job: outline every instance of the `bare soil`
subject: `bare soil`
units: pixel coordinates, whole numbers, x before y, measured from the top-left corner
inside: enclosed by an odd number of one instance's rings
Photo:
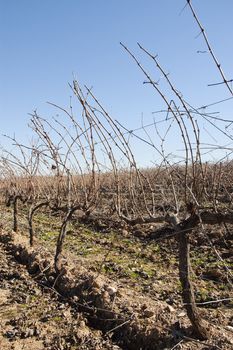
[[[11,349],[18,350],[36,350],[49,349],[53,350],[72,349],[100,349],[120,349],[120,347],[114,344],[110,338],[104,335],[100,330],[96,330],[90,327],[85,317],[56,293],[51,290],[39,285],[30,275],[24,266],[18,263],[10,253],[5,248],[5,246],[1,241],[0,246],[0,312],[1,316],[0,321],[0,349],[5,350]]]

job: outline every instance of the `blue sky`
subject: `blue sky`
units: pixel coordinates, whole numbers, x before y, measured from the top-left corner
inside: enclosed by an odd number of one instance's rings
[[[137,41],[152,52],[158,54],[160,62],[170,76],[176,87],[191,104],[197,107],[231,96],[224,86],[206,87],[210,83],[221,81],[219,74],[208,53],[202,54],[196,52],[206,50],[204,42],[195,23],[188,7],[180,14],[185,4],[185,0],[58,0],[0,0],[0,48],[1,54],[0,77],[0,133],[12,135],[15,131],[17,137],[25,142],[30,136],[30,131],[27,127],[30,113],[35,109],[46,118],[50,118],[55,112],[45,101],[49,101],[68,107],[71,92],[67,84],[76,76],[81,84],[93,86],[93,91],[113,117],[131,129],[140,126],[142,114],[146,124],[153,120],[152,112],[164,108],[164,104],[148,84],[142,84],[145,79],[137,67],[120,45],[120,40],[134,51],[140,61],[148,68],[155,80],[161,77],[156,69],[137,47]],[[232,26],[233,0],[193,0],[192,2],[207,32],[210,40],[228,78],[233,79],[233,63]],[[232,119],[232,100],[209,110],[220,112],[222,117]],[[141,146],[135,144],[135,152],[140,153]],[[170,91],[165,87],[164,93],[170,98]],[[139,158],[144,159],[144,154],[139,154]]]

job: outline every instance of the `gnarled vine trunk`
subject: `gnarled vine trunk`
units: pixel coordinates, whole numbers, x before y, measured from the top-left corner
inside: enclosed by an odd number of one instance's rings
[[[183,302],[185,306],[188,316],[192,324],[194,332],[199,339],[204,340],[208,338],[208,333],[204,322],[198,312],[197,305],[196,307],[194,292],[191,277],[190,251],[189,237],[190,231],[191,233],[193,228],[192,225],[192,220],[188,221],[187,219],[186,225],[182,225],[179,229],[178,233],[179,251],[179,276],[182,288],[182,294]]]
[[[50,203],[47,201],[43,202],[42,202],[34,206],[34,205],[31,206],[29,210],[28,218],[29,232],[30,241],[30,245],[33,246],[34,242],[34,234],[33,221],[33,217],[36,211],[43,206],[46,206]]]
[[[74,212],[78,209],[79,209],[79,206],[76,206],[71,209],[68,210],[67,214],[64,219],[61,226],[59,235],[57,240],[56,251],[54,261],[55,269],[58,274],[60,272],[62,267],[61,262],[61,256],[63,248],[63,246],[67,231],[67,227],[68,223],[71,219]]]
[[[13,231],[16,232],[18,231],[18,202],[19,196],[15,196],[13,200]]]

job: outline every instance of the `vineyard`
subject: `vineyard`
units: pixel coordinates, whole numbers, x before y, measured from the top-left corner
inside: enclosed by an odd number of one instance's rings
[[[5,349],[135,349],[233,349],[233,270],[233,170],[232,149],[228,144],[233,137],[231,120],[216,117],[207,111],[209,106],[194,108],[184,99],[155,55],[139,44],[138,49],[159,72],[170,90],[173,98],[168,97],[134,53],[121,42],[121,47],[135,64],[155,93],[160,96],[164,104],[162,117],[155,120],[151,126],[142,125],[140,137],[135,130],[130,130],[113,118],[91,89],[74,80],[70,86],[75,103],[66,108],[50,103],[56,114],[53,118],[42,117],[36,111],[31,114],[28,132],[32,137],[29,144],[19,142],[16,136],[5,136],[11,147],[2,148],[0,162],[0,203],[1,207],[0,260],[0,283],[1,321],[0,348]],[[233,99],[233,92],[211,47],[205,32],[190,2],[186,1],[204,41],[228,94],[225,100]],[[141,167],[134,150],[134,139],[157,160],[153,166]],[[206,145],[203,121],[219,133],[219,142]],[[173,149],[180,148],[179,159],[169,147],[167,141],[174,138]],[[207,156],[216,154],[214,162]]]

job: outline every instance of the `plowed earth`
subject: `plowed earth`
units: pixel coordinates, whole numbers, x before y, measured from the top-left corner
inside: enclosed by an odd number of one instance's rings
[[[229,350],[233,348],[232,282],[230,276],[232,246],[223,238],[224,245],[218,244],[222,256],[226,255],[223,266],[210,255],[207,241],[198,248],[198,242],[194,242],[197,249],[192,251],[192,260],[194,272],[198,278],[194,282],[197,300],[200,305],[200,313],[209,325],[210,338],[203,342],[197,340],[193,334],[181,298],[179,286],[176,252],[177,246],[175,240],[163,243],[148,242],[145,238],[147,233],[143,228],[140,232],[125,230],[99,232],[87,227],[73,225],[67,237],[65,248],[66,270],[64,280],[54,280],[53,270],[49,271],[39,266],[39,272],[32,271],[31,265],[35,266],[35,261],[41,261],[48,256],[51,260],[57,235],[56,221],[48,223],[44,222],[44,216],[40,217],[36,226],[38,239],[34,251],[28,246],[27,227],[22,221],[20,233],[12,235],[9,223],[10,218],[9,213],[2,216],[2,232],[0,239],[0,349],[35,350],[45,349],[52,350],[116,349],[149,350],[193,349],[198,350],[216,349]],[[66,290],[69,286],[73,291],[71,296]],[[83,283],[85,288],[75,288]],[[41,252],[38,257],[34,252]]]
[[[87,349],[99,350],[104,349],[112,349],[116,350],[121,348],[112,342],[110,338],[104,336],[101,331],[92,329],[88,324],[84,316],[53,291],[41,286],[33,280],[24,266],[19,264],[9,252],[5,250],[5,245],[0,242],[0,312],[1,316],[0,321],[0,350],[11,350],[39,350],[46,349],[51,350],[74,349],[78,349],[82,350]]]

